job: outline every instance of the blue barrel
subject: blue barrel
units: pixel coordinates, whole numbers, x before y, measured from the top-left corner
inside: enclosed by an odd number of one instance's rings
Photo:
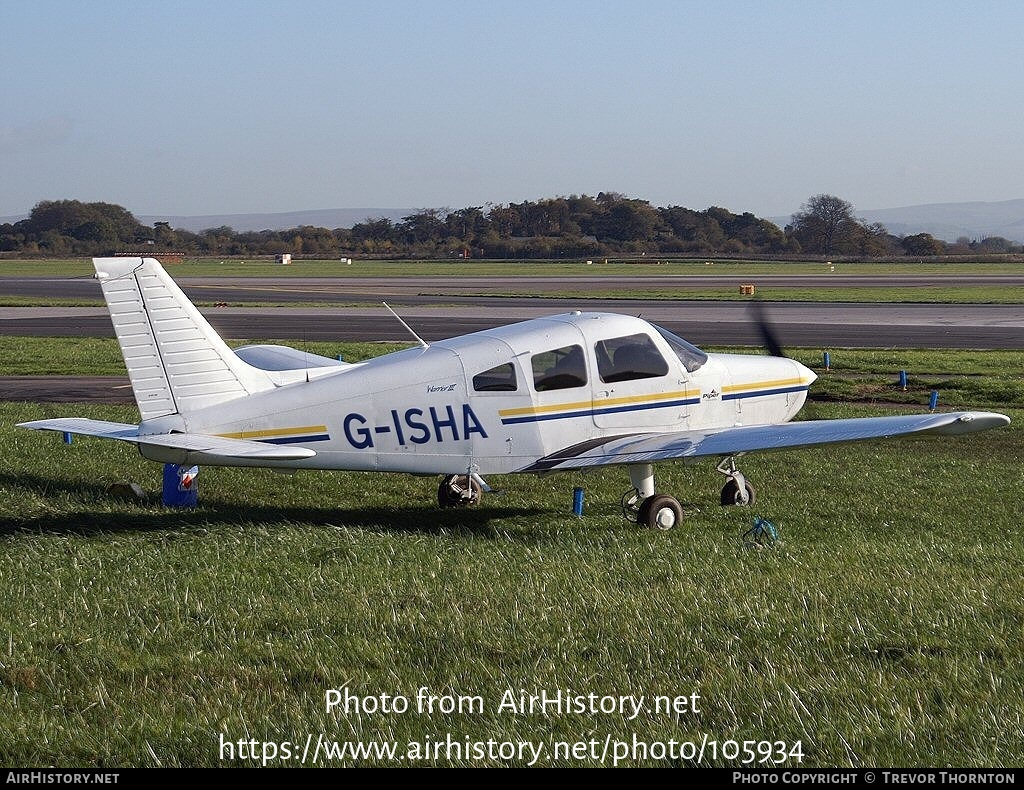
[[[175,464],[164,464],[162,499],[164,507],[191,508],[198,506],[198,481],[193,477],[190,482],[183,481],[183,476],[194,468],[190,466],[186,467]]]
[[[584,498],[584,489],[581,487],[575,487],[573,490],[573,512],[575,516],[583,516]]]

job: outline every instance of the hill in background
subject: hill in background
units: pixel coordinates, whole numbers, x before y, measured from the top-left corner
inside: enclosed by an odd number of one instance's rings
[[[894,235],[903,236],[929,232],[933,237],[949,242],[954,242],[961,237],[978,240],[988,237],[1000,236],[1015,242],[1024,243],[1024,198],[1006,201],[928,204],[886,209],[856,211],[856,216],[871,223],[880,222]],[[781,227],[789,223],[790,217],[769,218]]]

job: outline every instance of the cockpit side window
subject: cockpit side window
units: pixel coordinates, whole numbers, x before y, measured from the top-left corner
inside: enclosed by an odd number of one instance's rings
[[[532,355],[531,361],[534,379],[534,386],[537,391],[545,391],[581,387],[587,384],[586,368],[583,348],[579,345],[572,345]]]
[[[517,390],[517,381],[515,368],[512,363],[506,363],[475,375],[472,380],[474,392],[513,392]]]
[[[665,376],[668,372],[668,365],[650,337],[641,333],[633,335],[599,341],[595,345],[595,350],[600,378],[604,383],[609,383]]]
[[[654,327],[665,340],[680,360],[688,372],[694,372],[704,365],[708,358],[707,354],[700,349],[665,329],[655,325]]]

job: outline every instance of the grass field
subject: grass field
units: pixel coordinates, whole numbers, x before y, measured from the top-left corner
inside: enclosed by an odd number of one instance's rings
[[[1024,358],[1019,351],[942,351],[859,349],[831,350],[831,372],[824,372],[822,349],[792,349],[787,353],[820,373],[812,395],[818,400],[926,404],[930,390],[939,390],[943,405],[970,408],[978,404],[993,406],[1024,403]],[[37,375],[125,375],[124,366],[118,345],[113,338],[60,338],[0,336],[0,376]],[[230,342],[233,347],[255,342],[280,342],[331,358],[341,355],[347,361],[354,362],[410,346],[402,343],[373,343],[240,340]],[[896,386],[900,369],[908,372],[908,392],[903,392]],[[709,351],[749,353],[750,349],[730,347],[708,347]]]
[[[71,337],[24,337],[0,335],[0,375],[127,375],[119,346],[115,338]],[[283,341],[275,340],[236,340],[227,342],[232,348],[253,343],[285,343],[312,353],[334,358],[341,354],[346,361],[354,362],[407,347],[412,344],[378,342],[308,342],[300,340]]]
[[[175,277],[227,276],[236,277],[337,277],[342,278],[420,275],[457,276],[595,276],[622,275],[639,278],[671,274],[759,276],[778,274],[799,275],[820,275],[824,281],[833,274],[854,275],[916,274],[946,276],[1019,274],[1024,264],[1004,261],[923,263],[911,260],[896,262],[836,263],[833,270],[824,262],[770,262],[723,260],[648,261],[596,260],[589,266],[582,260],[507,260],[389,261],[356,259],[351,266],[332,260],[297,260],[290,266],[279,265],[268,259],[245,260],[207,258],[189,259],[181,263],[167,262],[167,270]],[[90,258],[51,260],[0,260],[0,277],[51,276],[93,276]]]
[[[1002,262],[980,263],[932,263],[900,262],[836,264],[835,272],[822,263],[721,261],[711,264],[700,261],[681,261],[641,263],[609,262],[589,266],[577,261],[359,261],[349,267],[334,261],[300,261],[285,267],[266,260],[244,261],[232,260],[190,259],[186,262],[167,264],[173,277],[318,277],[357,280],[363,277],[448,276],[542,276],[567,278],[565,286],[556,290],[529,284],[496,294],[491,292],[464,293],[460,296],[574,298],[582,294],[572,286],[573,278],[587,275],[620,277],[621,283],[606,290],[585,292],[588,298],[723,301],[750,300],[736,288],[717,285],[703,286],[689,279],[672,288],[644,285],[645,278],[654,275],[683,275],[694,276],[729,275],[747,277],[756,284],[759,299],[771,301],[993,304],[1019,304],[1022,298],[1016,289],[1004,285],[964,284],[957,279],[969,275],[1019,274],[1024,264]],[[0,282],[5,277],[91,277],[92,267],[88,259],[43,261],[0,260]],[[837,273],[851,276],[928,275],[940,277],[942,284],[923,286],[895,284],[834,287],[828,280]],[[0,307],[39,306],[102,306],[98,291],[96,298],[51,298],[0,294]],[[272,293],[250,294],[234,301],[234,305],[289,306],[315,306],[326,303],[313,289],[307,302],[276,302]],[[820,277],[820,285],[809,287],[779,286],[758,278],[781,274]],[[210,305],[200,299],[195,302],[201,307]],[[401,295],[391,301],[402,305]],[[335,294],[330,303],[338,306]]]
[[[128,447],[17,430],[17,421],[73,414],[127,421],[138,419],[133,408],[0,403],[0,586],[0,764],[89,766],[253,764],[249,759],[222,760],[221,739],[303,743],[308,736],[337,742],[453,740],[543,742],[541,764],[600,765],[600,748],[578,760],[553,757],[556,742],[751,740],[801,744],[804,765],[1020,765],[1024,759],[1024,606],[1019,586],[1024,538],[1015,491],[1024,483],[1020,356],[1006,353],[833,351],[833,368],[814,387],[835,401],[812,404],[818,418],[880,413],[894,396],[895,369],[910,370],[917,410],[935,379],[944,381],[942,402],[1010,412],[1013,426],[958,440],[922,438],[748,457],[742,466],[760,492],[755,509],[723,509],[716,503],[721,481],[712,464],[659,466],[659,489],[680,495],[688,520],[670,534],[645,531],[621,519],[618,501],[629,480],[622,470],[541,478],[510,476],[488,480],[504,491],[473,511],[441,512],[432,505],[437,480],[402,476],[202,469],[200,508],[188,512],[117,501],[105,494],[109,483],[131,479],[158,493],[161,470]],[[505,690],[581,694],[699,696],[699,713],[533,714],[498,709]],[[414,702],[409,713],[343,713],[325,710],[325,690],[343,687],[358,695],[402,694]],[[479,695],[483,706],[460,713],[417,713],[415,695],[424,685],[437,695]],[[756,514],[778,526],[780,542],[756,548],[743,539]],[[93,341],[76,363],[94,373],[110,362],[112,341]],[[347,756],[318,764],[420,764],[409,760]],[[448,758],[443,750],[436,764],[520,764],[526,760]],[[586,488],[585,517],[571,516],[571,487]],[[12,344],[0,347],[5,372],[28,363],[11,360]],[[346,347],[347,359],[377,352],[368,345]],[[35,363],[64,346],[39,344]],[[796,356],[820,367],[820,351],[803,351]],[[651,757],[622,764],[665,764]],[[736,764],[719,756],[702,764]]]
[[[756,292],[759,299],[766,301],[891,303],[972,304],[1020,304],[1023,297],[1019,290],[1001,285],[957,285],[952,278],[950,284],[945,286],[905,286],[897,285],[862,287],[828,287],[826,280],[820,287],[804,288],[760,284]],[[615,290],[588,290],[585,298],[602,299],[693,300],[702,301],[752,301],[752,296],[740,294],[738,289],[726,287],[704,287],[688,285],[671,288],[645,288],[641,280],[639,284],[628,283]],[[520,289],[503,292],[498,296],[559,299],[580,298],[580,292],[571,288],[571,280],[568,287],[556,291]],[[495,297],[493,293],[480,292],[475,294],[459,294],[465,296]]]

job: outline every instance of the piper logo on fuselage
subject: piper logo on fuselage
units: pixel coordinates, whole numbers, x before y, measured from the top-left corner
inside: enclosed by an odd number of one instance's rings
[[[709,400],[717,398],[720,396],[720,392],[714,389],[709,392],[703,393],[702,398],[705,400]]]
[[[343,420],[344,435],[354,449],[366,449],[375,448],[375,436],[393,435],[399,446],[417,445],[450,441],[466,441],[476,434],[487,439],[487,433],[469,404],[461,404],[461,420],[457,415],[458,407],[448,405],[441,407],[430,406],[426,410],[419,408],[410,408],[402,412],[392,409],[382,422],[372,423],[360,413],[349,413]]]

